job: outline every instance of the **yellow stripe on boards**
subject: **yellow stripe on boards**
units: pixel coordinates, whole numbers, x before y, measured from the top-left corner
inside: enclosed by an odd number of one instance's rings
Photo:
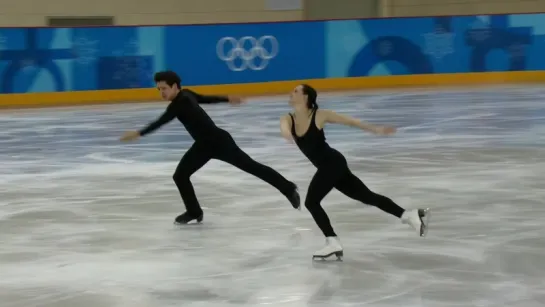
[[[499,72],[411,75],[343,78],[303,80],[256,83],[195,86],[188,87],[203,94],[216,94],[254,96],[260,96],[282,94],[287,94],[298,84],[307,83],[321,91],[357,90],[362,89],[381,89],[405,87],[423,87],[469,85],[486,85],[516,83],[545,83],[545,71],[519,71],[517,72]],[[60,92],[13,94],[0,94],[0,108],[54,107],[114,103],[141,102],[160,101],[159,92],[153,88],[145,89],[133,89],[90,91]]]

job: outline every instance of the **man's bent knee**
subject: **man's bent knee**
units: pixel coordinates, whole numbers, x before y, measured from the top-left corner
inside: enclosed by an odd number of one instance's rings
[[[173,178],[174,182],[180,182],[189,181],[190,175],[189,173],[182,171],[177,171],[173,174]]]
[[[318,204],[319,206],[319,202],[316,201],[308,198],[305,201],[305,207],[310,211],[314,209]]]

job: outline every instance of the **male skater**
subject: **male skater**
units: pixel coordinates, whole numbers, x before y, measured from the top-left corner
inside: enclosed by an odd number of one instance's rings
[[[175,72],[169,71],[155,73],[154,80],[163,99],[171,101],[166,110],[159,118],[140,131],[133,131],[125,133],[120,140],[125,141],[135,140],[154,131],[165,124],[176,118],[182,123],[195,142],[184,155],[179,163],[173,176],[174,181],[180,193],[186,208],[186,212],[176,217],[175,222],[179,224],[186,224],[193,220],[202,221],[203,217],[203,212],[197,199],[191,182],[190,177],[211,159],[221,160],[257,177],[273,186],[289,199],[294,209],[300,209],[300,197],[296,185],[288,180],[271,168],[257,162],[247,155],[236,143],[228,132],[218,127],[199,104],[227,102],[234,104],[242,103],[239,98],[220,96],[204,96],[187,89],[181,89],[181,79]]]

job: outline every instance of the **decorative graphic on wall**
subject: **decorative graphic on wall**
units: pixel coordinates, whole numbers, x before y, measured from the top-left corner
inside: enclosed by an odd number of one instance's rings
[[[396,75],[529,70],[545,70],[545,14],[515,14],[511,15],[493,15],[326,21],[241,24],[128,27],[51,28],[0,28],[0,93],[23,93],[145,88],[153,87],[153,75],[156,70],[170,69],[181,73],[184,85],[230,84],[345,77],[384,76]]]

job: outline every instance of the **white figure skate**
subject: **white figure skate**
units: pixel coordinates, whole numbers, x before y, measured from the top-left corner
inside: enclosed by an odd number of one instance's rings
[[[428,231],[429,222],[431,215],[430,208],[424,209],[418,209],[405,211],[401,218],[403,224],[407,224],[414,228],[417,232],[420,237],[425,237]]]
[[[342,261],[343,253],[343,248],[341,244],[339,239],[336,237],[327,237],[326,240],[326,246],[314,253],[313,258],[313,260],[325,260],[329,257],[333,255],[337,256],[337,260]]]

